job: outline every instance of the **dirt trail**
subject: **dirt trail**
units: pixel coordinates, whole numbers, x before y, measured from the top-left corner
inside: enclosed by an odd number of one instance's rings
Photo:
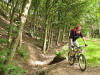
[[[45,75],[100,75],[100,67],[93,68],[89,68],[89,67],[85,70],[87,71],[81,72],[78,65],[76,64],[75,64],[72,66],[70,66],[66,60],[63,61],[59,63],[55,64],[52,65],[47,67],[47,69],[43,69],[47,71]]]

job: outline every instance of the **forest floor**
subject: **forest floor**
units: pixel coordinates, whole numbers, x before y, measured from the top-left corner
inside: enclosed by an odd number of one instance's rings
[[[18,60],[18,64],[19,62],[23,67],[25,69],[28,71],[27,74],[22,74],[25,75],[100,75],[100,66],[92,67],[87,67],[86,71],[82,72],[81,72],[77,63],[72,66],[69,65],[67,59],[62,59],[62,57],[60,62],[52,63],[54,64],[50,64],[48,63],[52,62],[55,57],[55,50],[60,50],[62,46],[63,48],[64,44],[65,43],[60,44],[60,46],[56,46],[52,48],[49,49],[47,54],[43,54],[42,51],[42,43],[40,41],[28,36],[25,32],[24,34],[23,38],[23,42],[27,48],[29,52],[29,58],[26,62],[22,62],[18,59],[20,59],[20,57],[16,60]],[[5,29],[4,29],[7,25],[9,22],[0,16],[0,27],[1,31],[0,34],[0,38],[7,37],[7,33]]]

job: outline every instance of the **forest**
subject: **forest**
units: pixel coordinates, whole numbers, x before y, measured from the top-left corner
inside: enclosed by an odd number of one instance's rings
[[[80,74],[85,75],[99,75],[100,73],[100,22],[100,0],[0,0],[0,75],[52,75],[76,75]],[[85,49],[84,52],[85,57],[87,60],[87,67],[86,71],[82,72],[80,70],[76,63],[72,66],[69,65],[67,60],[68,58],[68,44],[69,40],[70,32],[74,27],[75,29],[77,25],[81,27],[81,31],[83,34],[85,38],[88,45]],[[56,59],[58,60],[62,60],[59,62],[55,62],[52,64],[48,64],[53,61],[57,55],[61,57]],[[81,38],[79,40],[78,38],[79,45],[84,45],[84,44]]]

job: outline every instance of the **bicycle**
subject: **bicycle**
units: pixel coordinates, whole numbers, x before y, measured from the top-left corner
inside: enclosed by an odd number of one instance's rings
[[[69,51],[68,54],[68,60],[70,65],[73,65],[74,64],[76,60],[78,60],[79,66],[81,71],[85,71],[87,66],[87,62],[85,57],[83,53],[83,48],[87,47],[86,46],[82,46],[81,48],[81,46],[78,48],[74,47],[73,50],[73,56],[70,56]]]

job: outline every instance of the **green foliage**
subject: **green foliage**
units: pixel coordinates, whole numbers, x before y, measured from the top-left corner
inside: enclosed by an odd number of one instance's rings
[[[5,63],[8,59],[8,57],[9,49],[7,48],[5,49],[0,49],[0,73],[4,72],[7,68],[7,64],[6,66]]]
[[[2,30],[0,28],[0,32],[2,32]]]
[[[0,50],[0,73],[5,72],[7,69],[7,65],[4,63],[7,62],[8,58],[8,55],[10,51],[7,47],[6,49],[2,50]],[[21,73],[26,73],[27,71],[22,69],[21,67],[13,65],[14,64],[9,64],[10,74],[11,75],[24,75]],[[26,57],[25,54],[24,56]]]
[[[9,64],[10,74],[11,75],[24,75],[22,74],[27,72],[27,71],[18,66],[12,65],[14,64]]]
[[[8,56],[9,50],[7,47],[5,50],[0,50],[0,62],[3,63],[8,60]]]
[[[85,48],[85,53],[84,53],[86,57],[88,66],[96,66],[100,64],[100,39],[89,39],[91,40],[86,40],[88,45],[89,46]],[[80,45],[84,45],[83,41],[80,39],[78,40]]]
[[[41,70],[43,71],[40,71],[39,75],[46,75],[47,70],[46,72],[46,70]]]
[[[9,29],[9,25],[8,24],[5,28],[5,29],[8,33]]]
[[[61,51],[56,51],[55,53],[57,57],[58,55],[58,57],[63,55],[67,55],[68,51],[66,50],[59,50]]]
[[[7,39],[6,39],[0,38],[0,43],[6,43],[7,45],[8,41]]]
[[[0,73],[3,72],[7,70],[7,66],[5,64],[1,63],[0,64]]]
[[[28,51],[24,45],[22,45],[21,49],[18,51],[19,55],[25,60],[27,60],[29,56],[29,52]]]
[[[2,9],[0,9],[0,15],[1,15],[6,18],[7,18],[7,16],[4,10]]]
[[[56,51],[56,56],[61,56],[63,53],[59,51]]]
[[[7,25],[5,29],[6,29],[7,32],[9,32],[11,26],[12,31],[11,36],[16,36],[17,32],[19,31],[18,27],[10,24],[8,25]]]

